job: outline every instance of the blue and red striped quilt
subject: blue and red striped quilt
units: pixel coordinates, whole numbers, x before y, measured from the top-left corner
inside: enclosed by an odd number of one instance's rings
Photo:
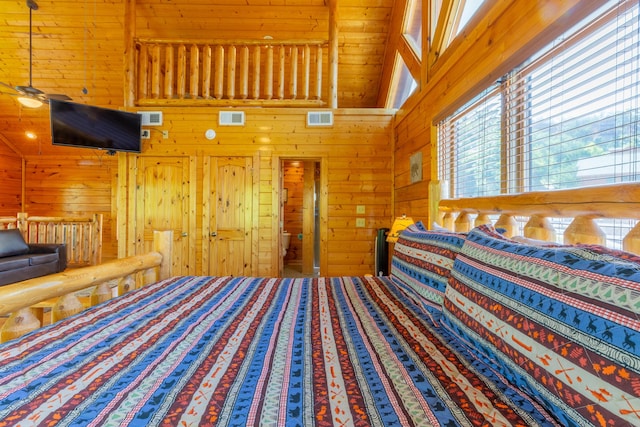
[[[524,394],[500,381],[499,374],[480,361],[461,357],[465,351],[447,332],[434,327],[401,288],[385,277],[294,279],[211,277],[178,277],[149,285],[0,346],[0,426],[66,425],[79,426],[109,425],[156,426],[230,426],[261,425],[284,426],[501,426],[558,425]]]

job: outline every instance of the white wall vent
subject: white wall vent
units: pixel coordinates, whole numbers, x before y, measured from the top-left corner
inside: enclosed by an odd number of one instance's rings
[[[219,111],[219,126],[243,126],[245,123],[245,113],[242,111]]]
[[[333,111],[317,111],[315,112],[307,112],[307,126],[333,126]]]
[[[162,111],[156,111],[152,112],[148,111],[139,111],[138,114],[142,115],[141,126],[158,126],[162,125],[163,121]]]

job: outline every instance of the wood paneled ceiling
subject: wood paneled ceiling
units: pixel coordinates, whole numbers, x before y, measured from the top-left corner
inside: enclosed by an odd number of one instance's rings
[[[39,8],[33,12],[33,86],[47,93],[61,93],[70,96],[75,102],[120,109],[124,103],[124,38],[126,21],[125,0],[36,0]],[[134,0],[136,37],[182,39],[263,39],[266,35],[278,39],[328,39],[329,15],[329,0]],[[338,107],[343,108],[378,108],[378,88],[388,86],[382,83],[384,58],[395,0],[337,0],[339,58],[338,63]],[[29,9],[24,0],[0,0],[0,81],[15,86],[29,84]],[[50,147],[48,108],[30,109],[23,107],[12,96],[0,95],[0,139],[26,155],[59,153],[60,147]],[[35,131],[39,136],[35,141],[25,137],[25,131]]]

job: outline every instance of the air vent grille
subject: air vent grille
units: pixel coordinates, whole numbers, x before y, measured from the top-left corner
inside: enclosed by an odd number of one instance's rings
[[[224,126],[243,126],[245,123],[245,113],[242,111],[219,111],[219,125]]]
[[[158,126],[162,125],[163,121],[163,116],[161,111],[142,111],[137,113],[142,116],[141,125],[144,126]]]
[[[317,112],[308,112],[307,117],[307,126],[333,126],[333,112],[329,111],[319,111]]]

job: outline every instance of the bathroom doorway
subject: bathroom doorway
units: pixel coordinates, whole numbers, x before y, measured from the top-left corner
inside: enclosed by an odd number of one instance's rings
[[[282,277],[318,277],[320,269],[320,209],[321,163],[314,159],[282,159],[281,164],[282,177],[281,184],[281,228],[282,234],[281,239],[283,243],[282,252]]]

